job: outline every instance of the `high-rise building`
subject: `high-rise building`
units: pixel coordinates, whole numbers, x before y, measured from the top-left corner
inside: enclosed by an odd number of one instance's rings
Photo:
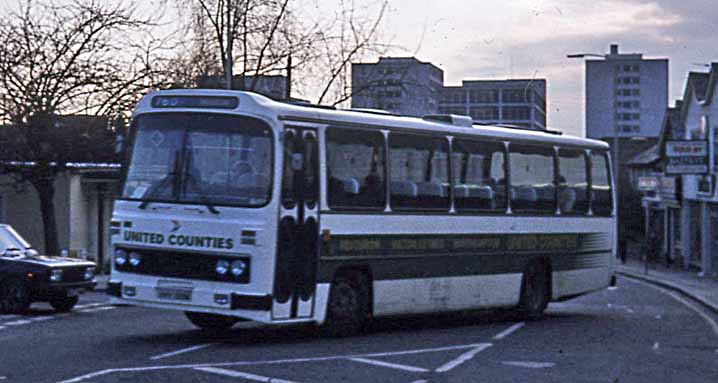
[[[381,57],[377,63],[352,63],[352,89],[351,108],[381,109],[398,115],[415,116],[423,116],[429,114],[437,114],[439,107],[439,94],[443,85],[443,71],[430,63],[422,62],[412,57]]]
[[[619,52],[618,45],[611,45],[609,53],[602,59],[586,61],[586,137],[601,139],[612,137],[658,137],[668,103],[668,59],[644,59],[641,53],[623,54]]]
[[[447,86],[442,89],[439,110],[443,114],[457,114],[471,116],[475,123],[511,125],[538,130],[546,130],[546,79],[510,79],[508,80],[478,80],[462,81],[462,86]]]

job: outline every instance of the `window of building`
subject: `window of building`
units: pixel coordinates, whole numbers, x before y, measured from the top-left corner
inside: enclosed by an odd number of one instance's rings
[[[510,145],[510,179],[511,185],[510,189],[511,207],[515,213],[528,213],[553,214],[556,210],[556,196],[554,184],[554,163],[553,148],[549,148],[534,146]]]
[[[391,205],[393,209],[417,209],[448,210],[450,202],[449,193],[449,181],[448,140],[444,137],[434,137],[430,136],[392,133],[389,137],[390,163],[390,183]]]
[[[453,143],[452,160],[453,171],[454,203],[457,211],[478,210],[501,212],[505,211],[507,206],[504,143],[481,142],[473,140],[455,139]]]
[[[586,214],[589,209],[588,178],[587,173],[588,168],[586,153],[582,150],[566,149],[559,149],[558,193],[558,202],[559,208],[562,214]]]
[[[531,120],[531,114],[530,107],[526,106],[527,107],[504,107],[502,113],[502,120]]]
[[[498,103],[498,90],[494,89],[484,89],[482,90],[472,90],[469,92],[470,102],[473,103]]]
[[[471,107],[469,114],[474,120],[484,120],[495,121],[499,119],[499,111],[498,107],[490,107]]]
[[[502,102],[507,103],[523,103],[530,102],[530,93],[532,90],[532,88],[522,88],[518,89],[502,89]]]
[[[327,169],[328,203],[331,208],[363,208],[384,209],[386,200],[385,163],[384,137],[381,132],[368,130],[336,128],[328,128],[326,132],[327,152]]]
[[[607,153],[597,152],[592,152],[591,157],[591,207],[594,215],[601,216],[610,216],[612,213],[612,200],[611,185],[609,179],[609,170],[608,166]]]

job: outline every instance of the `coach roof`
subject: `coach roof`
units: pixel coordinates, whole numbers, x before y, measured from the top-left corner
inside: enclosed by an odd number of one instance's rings
[[[157,91],[142,98],[135,111],[135,115],[155,110],[151,105],[151,98],[158,95],[175,96],[234,96],[240,99],[238,109],[251,114],[263,115],[268,117],[286,121],[311,122],[344,126],[357,126],[381,129],[400,129],[437,132],[460,135],[465,134],[477,135],[501,139],[529,141],[587,147],[587,148],[608,149],[608,144],[602,141],[570,136],[552,134],[540,131],[480,125],[475,125],[471,127],[462,127],[439,122],[429,121],[414,117],[387,115],[381,115],[359,111],[325,109],[286,103],[272,100],[264,96],[250,92],[231,90],[188,89]],[[198,111],[197,109],[178,109],[171,110],[176,112],[189,110]]]

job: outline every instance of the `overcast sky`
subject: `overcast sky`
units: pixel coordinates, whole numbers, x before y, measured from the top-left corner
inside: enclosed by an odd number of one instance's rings
[[[681,97],[687,72],[706,70],[692,63],[707,63],[718,59],[718,8],[716,0],[469,0],[390,0],[390,8],[383,31],[385,37],[405,49],[391,49],[390,55],[414,55],[422,61],[428,61],[443,69],[446,85],[459,85],[462,79],[501,79],[513,77],[544,78],[548,81],[548,123],[551,128],[583,135],[584,65],[580,59],[567,59],[565,54],[581,52],[607,53],[611,43],[619,43],[621,53],[639,52],[650,58],[669,58],[669,101]],[[329,8],[341,0],[319,0]]]

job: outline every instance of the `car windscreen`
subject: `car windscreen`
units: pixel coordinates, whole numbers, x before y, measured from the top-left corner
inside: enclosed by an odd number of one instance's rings
[[[134,143],[121,198],[140,200],[237,206],[262,206],[268,202],[271,194],[272,166],[272,133],[267,124],[250,117],[216,114],[164,114],[140,115],[133,123]]]
[[[25,241],[15,230],[8,226],[0,226],[0,255],[10,249],[17,249],[24,250],[30,248],[30,244]]]

